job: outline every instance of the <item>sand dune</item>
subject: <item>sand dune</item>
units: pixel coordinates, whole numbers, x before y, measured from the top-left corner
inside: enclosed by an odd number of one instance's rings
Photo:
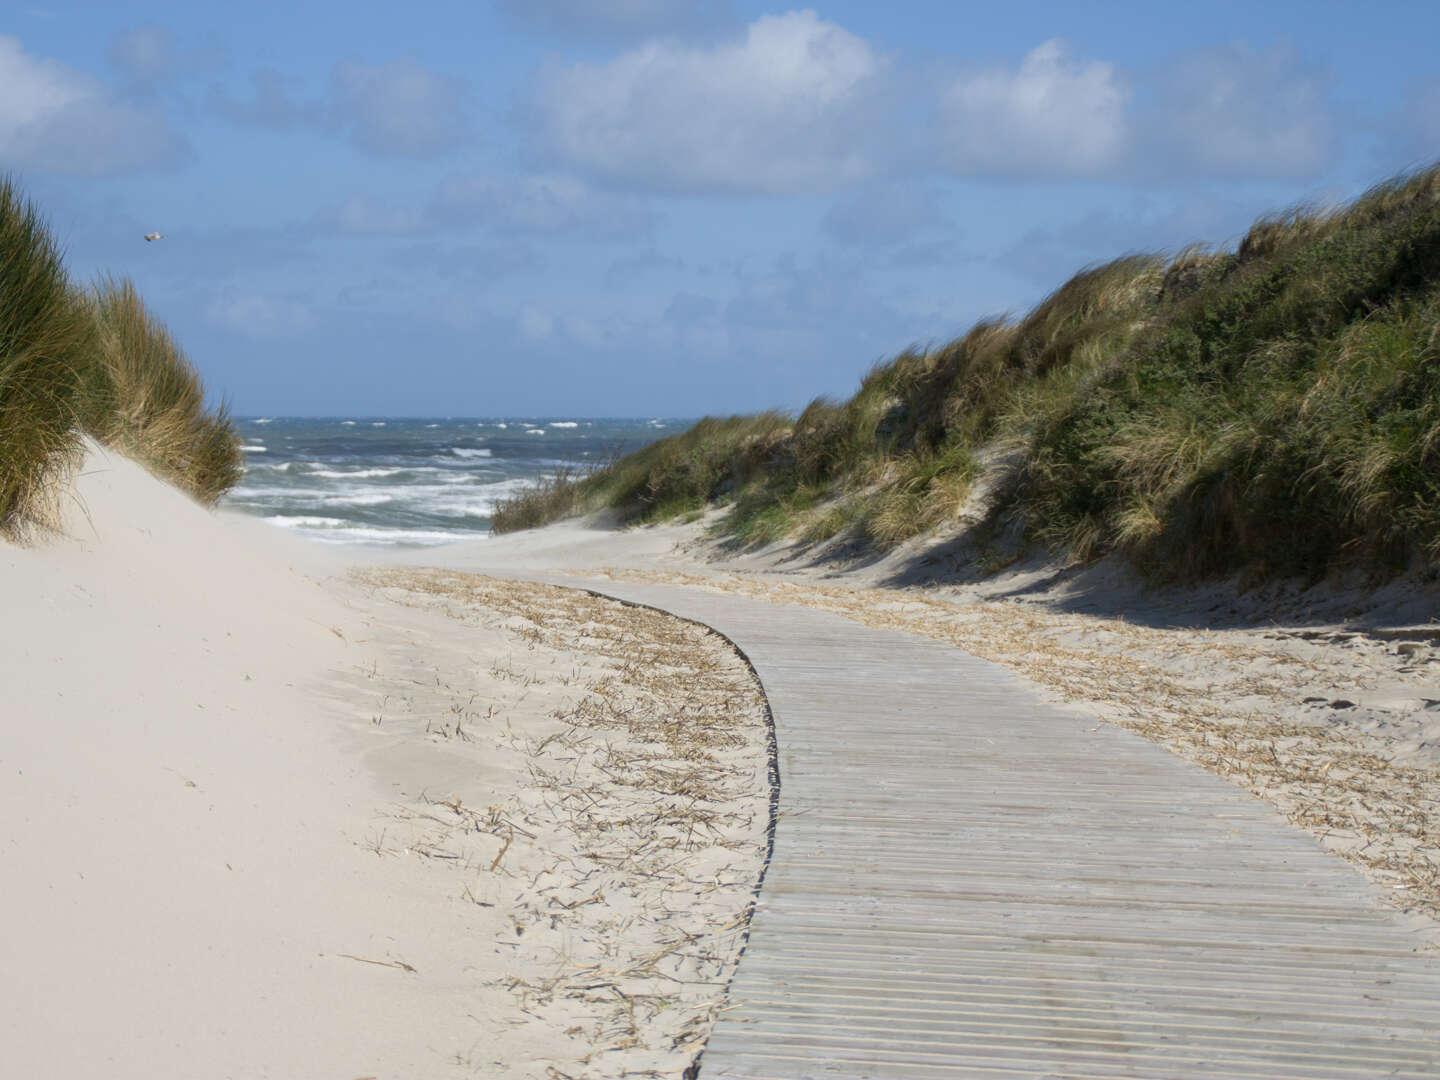
[[[477,577],[469,571],[569,571],[686,581],[928,633],[1006,665],[1110,721],[1136,730],[1252,788],[1390,888],[1402,906],[1440,913],[1433,802],[1440,688],[1431,669],[1437,639],[1413,617],[1428,606],[1418,593],[1340,620],[1353,595],[1294,597],[1286,615],[1274,598],[1145,594],[1126,583],[1032,567],[960,587],[906,580],[925,556],[859,564],[809,559],[783,547],[737,556],[706,543],[698,525],[621,531],[573,524],[410,556],[444,571],[412,567],[393,555],[363,569],[257,522],[202,510],[131,463],[93,448],[68,504],[64,536],[30,548],[0,546],[0,663],[6,692],[0,716],[0,1037],[7,1075],[60,1077],[394,1077],[679,1074],[702,1044],[733,968],[763,854],[767,791],[764,703],[741,659],[704,629],[561,589]]]
[[[61,1077],[283,1077],[546,1076],[549,1069],[613,1051],[678,1072],[689,1059],[726,977],[724,969],[677,974],[698,984],[666,1015],[641,1014],[631,1033],[607,1034],[617,996],[569,991],[551,979],[574,956],[598,954],[615,913],[641,926],[621,944],[637,959],[661,949],[679,924],[645,923],[643,892],[624,889],[623,859],[608,891],[571,918],[565,874],[539,881],[566,837],[535,800],[536,747],[553,734],[580,730],[587,684],[619,665],[569,644],[579,632],[559,617],[542,643],[523,615],[455,599],[445,610],[406,601],[406,590],[347,582],[339,562],[262,524],[207,513],[127,461],[93,448],[70,499],[64,537],[30,548],[0,547],[0,587],[8,602],[0,633],[5,698],[0,715],[0,1037],[7,1075]],[[744,915],[764,836],[737,812],[765,799],[760,712],[732,719],[756,761],[731,760],[726,789],[708,792],[753,845],[730,862],[732,889],[691,898],[690,924],[720,926]],[[731,661],[723,650],[703,663],[722,672]],[[586,775],[603,803],[602,777]],[[607,979],[596,962],[590,984]]]

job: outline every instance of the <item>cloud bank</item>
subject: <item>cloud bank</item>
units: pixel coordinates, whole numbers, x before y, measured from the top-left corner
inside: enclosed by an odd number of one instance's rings
[[[98,177],[139,170],[173,167],[185,158],[187,142],[171,129],[161,112],[119,100],[101,81],[56,62],[27,54],[19,38],[0,35],[0,160],[0,166],[79,176]]]
[[[537,135],[544,150],[563,162],[607,180],[667,191],[776,194],[839,187],[864,177],[872,169],[865,148],[874,124],[866,109],[886,64],[864,40],[808,10],[757,19],[741,38],[708,47],[671,41],[650,41],[606,63],[551,67],[542,73],[536,103]]]

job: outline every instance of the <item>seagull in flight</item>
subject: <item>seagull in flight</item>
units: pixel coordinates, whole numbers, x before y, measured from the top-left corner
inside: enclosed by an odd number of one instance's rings
[[[159,232],[152,232],[144,236],[144,238],[147,242],[151,242],[165,238],[166,234]]]

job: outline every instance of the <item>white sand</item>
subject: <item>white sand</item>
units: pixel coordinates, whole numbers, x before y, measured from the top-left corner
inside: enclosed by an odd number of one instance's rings
[[[13,1077],[388,1077],[612,1075],[638,1063],[676,1073],[689,1061],[729,972],[723,961],[704,970],[658,955],[678,935],[725,927],[722,954],[748,907],[765,826],[740,812],[765,804],[762,715],[731,717],[738,742],[711,797],[722,838],[751,844],[710,871],[728,887],[671,903],[678,915],[647,921],[645,889],[628,887],[622,852],[597,899],[581,906],[566,874],[540,875],[577,845],[534,779],[566,741],[536,749],[555,730],[583,743],[583,719],[556,720],[583,708],[591,682],[614,677],[614,664],[572,647],[581,632],[559,613],[543,642],[524,616],[454,602],[447,611],[403,606],[356,584],[313,580],[338,567],[324,554],[265,525],[203,511],[129,462],[95,450],[77,480],[63,539],[29,548],[0,545],[0,686],[0,1072]],[[671,1011],[640,1008],[627,1027],[616,1022],[617,995],[604,989],[623,975],[643,1006],[646,977],[682,980]],[[693,651],[721,674],[745,669],[728,651],[700,641]],[[610,796],[591,760],[574,775],[602,806]],[[588,964],[588,991],[555,980],[575,974],[572,957]],[[603,736],[621,748],[641,736],[607,728]],[[625,973],[604,967],[610,947],[629,962]],[[714,859],[700,844],[675,859]]]

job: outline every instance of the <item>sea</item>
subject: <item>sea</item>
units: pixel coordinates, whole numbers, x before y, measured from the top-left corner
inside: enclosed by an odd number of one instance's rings
[[[245,463],[243,480],[220,503],[322,544],[392,547],[423,547],[487,537],[496,501],[561,470],[590,469],[689,426],[689,420],[668,418],[618,419],[563,417],[448,418],[341,417],[335,418],[237,417]]]

